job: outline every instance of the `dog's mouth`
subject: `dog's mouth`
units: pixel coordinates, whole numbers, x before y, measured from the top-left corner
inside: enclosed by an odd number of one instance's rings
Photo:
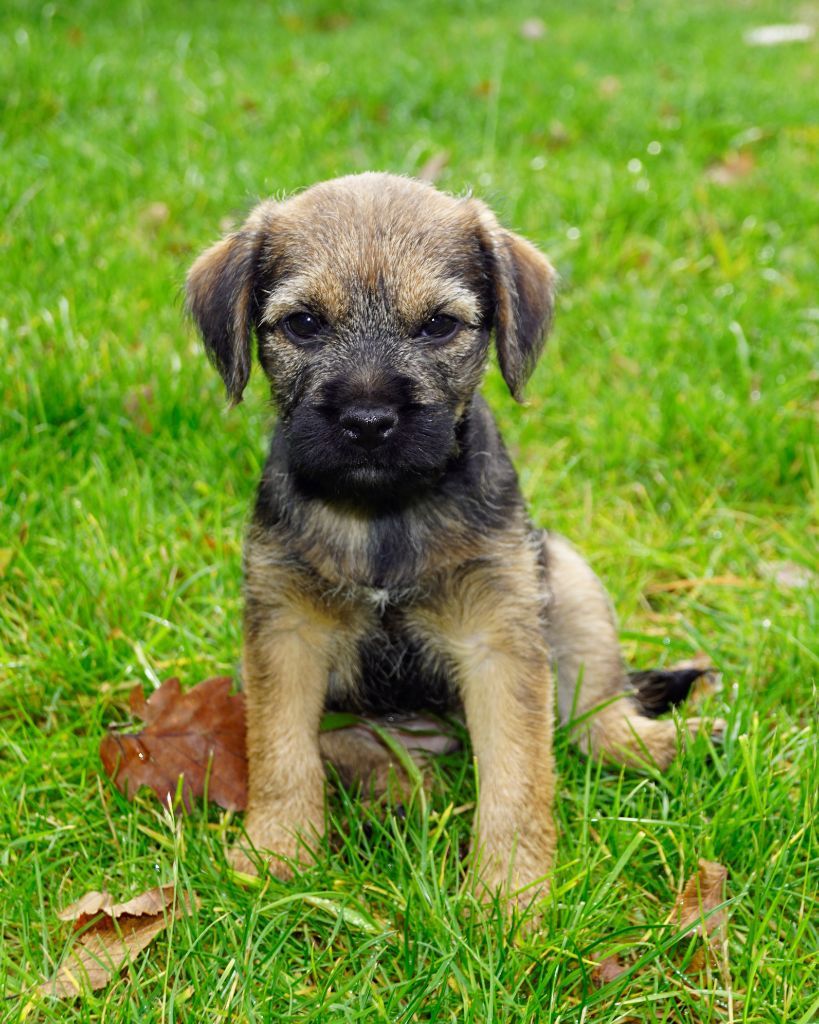
[[[317,403],[301,403],[282,425],[285,437],[290,471],[304,487],[327,498],[352,499],[396,499],[415,489],[428,488],[441,476],[456,447],[454,412],[442,404],[414,404],[401,407],[358,403],[340,410]]]

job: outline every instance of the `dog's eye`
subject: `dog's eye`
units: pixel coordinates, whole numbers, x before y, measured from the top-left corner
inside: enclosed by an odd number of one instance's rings
[[[317,337],[324,326],[322,320],[310,313],[303,312],[289,315],[281,322],[286,334],[298,341],[311,340]]]
[[[461,325],[460,321],[453,317],[445,314],[438,314],[425,321],[421,326],[419,332],[419,336],[423,338],[428,338],[437,341],[442,341],[447,340],[456,334]]]

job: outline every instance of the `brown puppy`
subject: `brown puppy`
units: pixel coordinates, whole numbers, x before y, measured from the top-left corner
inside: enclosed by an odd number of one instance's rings
[[[551,320],[555,274],[547,259],[524,239],[502,228],[482,201],[445,195],[426,184],[385,174],[363,174],[320,184],[283,202],[263,201],[242,228],[207,250],[192,267],[187,282],[188,304],[233,402],[239,402],[250,373],[252,334],[279,413],[245,549],[246,605],[243,681],[247,699],[250,782],[246,832],[256,847],[274,854],[273,871],[286,875],[289,861],[308,850],[324,830],[322,755],[350,776],[372,768],[372,752],[335,733],[319,737],[320,718],[327,707],[370,713],[409,712],[423,708],[463,710],[478,763],[480,790],[475,848],[486,892],[543,886],[555,847],[552,666],[556,667],[560,719],[581,718],[575,737],[584,750],[637,764],[649,760],[666,767],[678,748],[675,724],[648,718],[683,698],[694,675],[645,674],[631,696],[607,596],[593,572],[567,542],[530,524],[515,473],[488,408],[478,393],[493,334],[502,373],[513,395],[520,400]],[[252,867],[241,850],[235,862]]]

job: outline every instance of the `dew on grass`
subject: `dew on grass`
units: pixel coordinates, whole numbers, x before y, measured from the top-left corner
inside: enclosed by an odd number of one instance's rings
[[[627,168],[628,172],[634,174],[638,174],[643,170],[643,165],[641,161],[637,158],[633,158],[628,161]]]
[[[651,155],[659,155],[662,151],[662,145],[658,140],[653,140],[648,143],[647,148],[647,152]]]

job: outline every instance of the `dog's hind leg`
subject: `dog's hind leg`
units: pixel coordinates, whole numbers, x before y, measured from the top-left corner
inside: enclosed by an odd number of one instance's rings
[[[572,729],[573,738],[584,752],[638,767],[652,762],[662,769],[668,766],[678,750],[678,733],[674,720],[659,720],[655,716],[684,701],[699,670],[644,672],[629,675],[622,660],[612,605],[598,577],[571,545],[561,536],[543,531],[544,558],[549,596],[546,614],[546,630],[558,680],[558,705],[561,724],[576,722]],[[685,729],[692,735],[705,726],[702,720],[694,718],[685,721]]]

